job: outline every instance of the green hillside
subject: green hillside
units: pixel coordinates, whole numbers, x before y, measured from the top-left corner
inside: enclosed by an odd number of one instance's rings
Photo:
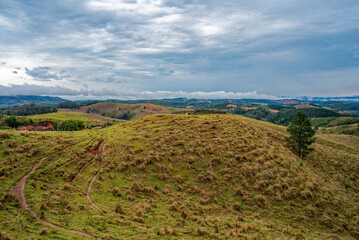
[[[103,116],[112,118],[117,119],[127,120],[140,118],[152,114],[167,114],[172,113],[183,112],[187,110],[185,109],[156,105],[155,104],[147,103],[133,104],[109,102],[100,102],[90,105],[81,107],[80,110],[82,112],[97,114]]]
[[[284,145],[285,127],[234,115],[177,115],[155,114],[102,129],[73,132],[21,132],[0,130],[1,145],[0,156],[1,161],[0,178],[0,227],[1,237],[13,239],[89,239],[93,237],[103,239],[298,239],[359,239],[359,149],[319,136],[314,151],[305,159],[299,159]],[[24,189],[25,202],[21,196],[23,176],[27,177]],[[25,210],[26,206],[33,211]]]

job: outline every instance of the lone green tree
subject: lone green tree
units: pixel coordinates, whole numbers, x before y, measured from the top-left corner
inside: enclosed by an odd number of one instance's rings
[[[291,149],[300,157],[304,157],[312,151],[314,149],[309,147],[311,144],[315,142],[315,137],[314,139],[315,132],[316,131],[312,128],[310,120],[304,112],[298,111],[293,119],[292,119],[290,124],[287,130],[290,134],[290,137],[286,137],[286,140]]]

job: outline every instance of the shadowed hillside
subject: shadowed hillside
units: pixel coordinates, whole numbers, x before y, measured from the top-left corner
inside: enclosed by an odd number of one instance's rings
[[[40,132],[22,133],[11,131],[0,131],[2,167],[0,171],[1,200],[0,227],[3,236],[15,239],[30,236],[41,239],[56,238],[75,239],[87,239],[91,236],[106,239],[145,239],[149,238],[206,239],[306,239],[355,239],[359,237],[359,181],[359,150],[319,136],[315,145],[316,150],[306,159],[300,159],[287,149],[283,140],[286,135],[285,127],[233,115],[162,115],[155,114],[133,121],[122,123],[100,130],[73,132]],[[22,208],[21,188],[14,189],[15,184],[31,169],[35,170],[27,178],[23,193],[32,212]]]

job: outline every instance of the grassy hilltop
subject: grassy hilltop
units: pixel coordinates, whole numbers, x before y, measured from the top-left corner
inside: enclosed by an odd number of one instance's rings
[[[91,113],[99,115],[116,119],[122,119],[127,120],[140,118],[148,115],[155,114],[166,114],[180,112],[188,111],[187,109],[158,105],[149,103],[127,104],[123,103],[107,102],[100,102],[90,105],[81,107],[79,111],[82,112]]]
[[[175,115],[157,114],[118,124],[108,128],[75,132],[18,132],[11,130],[0,130],[0,157],[1,161],[0,178],[0,236],[12,239],[91,239],[84,234],[103,239],[156,239],[160,238],[193,239],[352,239],[359,239],[359,149],[319,136],[315,145],[316,150],[306,159],[300,159],[287,149],[284,142],[286,131],[284,127],[234,115]],[[24,192],[28,205],[35,213],[19,208],[18,194],[13,187],[42,158],[42,162],[27,179]],[[81,233],[68,232],[75,229]],[[57,226],[48,226],[47,222]]]

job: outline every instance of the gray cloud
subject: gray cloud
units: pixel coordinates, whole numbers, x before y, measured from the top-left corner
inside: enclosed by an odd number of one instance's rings
[[[132,89],[142,92],[211,92],[222,90],[226,92],[251,92],[256,91],[270,95],[332,95],[339,94],[335,89],[341,89],[340,94],[359,92],[359,88],[354,83],[358,79],[353,75],[347,75],[341,80],[335,81],[331,80],[325,81],[328,72],[346,72],[359,67],[358,49],[359,3],[354,0],[342,1],[306,0],[300,1],[260,0],[196,1],[177,0],[151,1],[105,0],[75,0],[70,2],[57,0],[51,1],[41,0],[34,2],[15,0],[0,2],[0,29],[3,34],[0,40],[0,54],[5,61],[12,63],[1,66],[21,66],[25,73],[35,80],[56,84],[64,79],[77,84],[72,86],[75,91],[81,91],[87,85],[94,89],[106,89],[110,92],[117,88],[128,92]],[[0,84],[11,84],[12,79],[7,76],[0,77]],[[20,82],[27,83],[19,72],[12,77]],[[309,81],[311,86],[305,86]]]
[[[71,96],[84,95],[88,94],[87,91],[82,91],[72,90],[68,88],[56,86],[53,87],[37,85],[29,84],[25,84],[21,85],[16,85],[4,86],[0,85],[0,95],[8,96],[13,95],[38,95],[59,96]]]
[[[49,67],[37,67],[30,70],[27,68],[25,68],[25,70],[26,74],[34,78],[39,81],[50,81],[51,79],[58,80],[62,79],[60,75],[52,71],[51,71]]]

